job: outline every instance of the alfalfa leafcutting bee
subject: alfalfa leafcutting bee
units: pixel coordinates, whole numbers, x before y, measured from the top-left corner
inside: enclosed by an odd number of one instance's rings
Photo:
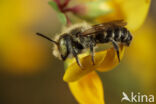
[[[58,57],[64,61],[70,55],[71,55],[75,58],[78,65],[81,66],[78,56],[84,49],[90,49],[93,64],[95,64],[94,59],[94,47],[98,44],[111,42],[115,49],[118,57],[119,62],[120,61],[119,52],[119,48],[118,43],[125,44],[123,45],[129,46],[131,42],[132,38],[132,36],[130,32],[125,27],[127,23],[122,20],[117,20],[113,21],[100,24],[94,25],[92,26],[86,23],[76,24],[68,28],[65,28],[63,32],[59,35],[56,37],[55,41],[46,36],[39,33],[36,34],[45,38],[54,43],[54,48],[53,52],[54,56]]]

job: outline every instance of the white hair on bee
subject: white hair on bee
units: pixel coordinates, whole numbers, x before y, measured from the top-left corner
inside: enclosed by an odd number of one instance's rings
[[[74,24],[69,27],[65,27],[67,26],[63,27],[61,34],[60,32],[60,34],[56,34],[54,40],[57,41],[59,40],[60,36],[64,35],[66,32],[67,34],[70,33],[73,29],[77,28],[81,28],[81,32],[83,32],[88,29],[91,28],[91,25],[87,24],[89,23],[84,22],[80,23]],[[58,58],[61,59],[60,53],[57,45],[55,44],[54,43],[53,50],[53,55]],[[73,34],[68,34],[71,35]]]
[[[68,27],[63,27],[62,32],[62,34],[67,33],[68,33],[72,30],[76,28],[82,27],[81,30],[81,32],[83,32],[88,29],[92,27],[86,22],[82,22],[82,23],[73,24],[72,26]]]

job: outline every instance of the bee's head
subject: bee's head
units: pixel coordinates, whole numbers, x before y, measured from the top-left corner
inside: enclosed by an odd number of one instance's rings
[[[58,45],[59,50],[62,60],[65,60],[69,54],[68,43],[68,39],[65,37],[61,37],[59,40],[59,47]]]

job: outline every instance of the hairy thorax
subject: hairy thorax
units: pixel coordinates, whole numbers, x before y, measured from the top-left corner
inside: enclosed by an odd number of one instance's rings
[[[69,27],[65,27],[63,28],[61,33],[56,35],[55,37],[55,41],[58,41],[59,43],[59,41],[63,36],[67,34],[71,36],[74,41],[81,42],[79,38],[78,39],[77,34],[81,33],[90,28],[92,27],[88,24],[89,23],[84,22],[82,23],[75,24]],[[53,50],[53,55],[58,58],[61,59],[60,50],[58,46],[59,45],[55,45],[54,43]]]

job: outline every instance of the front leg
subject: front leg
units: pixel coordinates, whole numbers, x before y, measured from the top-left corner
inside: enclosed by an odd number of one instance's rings
[[[78,55],[73,48],[72,52],[73,56],[74,56],[76,61],[78,65],[78,66],[82,67],[82,66],[78,57]]]

